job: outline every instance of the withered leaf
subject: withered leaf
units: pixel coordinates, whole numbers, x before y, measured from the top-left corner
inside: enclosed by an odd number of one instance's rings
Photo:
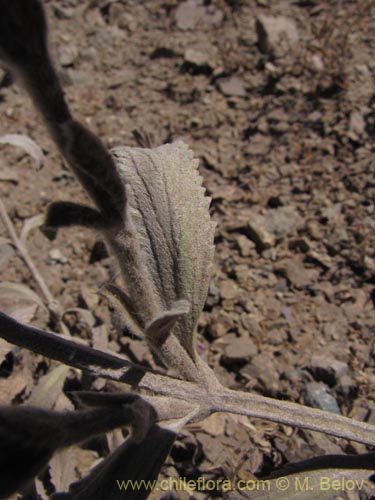
[[[42,165],[45,157],[43,152],[36,142],[29,137],[22,134],[9,134],[0,136],[0,144],[7,144],[14,145],[20,147],[36,160],[38,167]]]
[[[42,309],[47,310],[43,302],[39,296],[31,289],[27,286],[23,284],[4,281],[5,282],[0,283],[0,298],[5,297],[3,298],[8,299],[11,297],[13,301],[22,300],[26,300],[30,303],[34,303],[41,307]],[[12,316],[11,312],[8,313]],[[3,307],[2,310],[6,310]]]
[[[75,473],[75,469],[77,464],[76,449],[71,447],[61,451],[53,456],[49,463],[49,472],[52,484],[54,485],[56,491],[61,492],[68,490],[69,486],[77,477]]]
[[[65,365],[59,365],[41,378],[38,384],[34,389],[26,404],[30,406],[35,406],[47,409],[53,409],[58,397],[61,393],[65,380],[70,368]]]
[[[24,224],[21,231],[20,235],[20,239],[23,244],[25,244],[28,236],[31,231],[39,227],[43,224],[44,220],[44,216],[43,214],[39,214],[34,216],[27,219]]]

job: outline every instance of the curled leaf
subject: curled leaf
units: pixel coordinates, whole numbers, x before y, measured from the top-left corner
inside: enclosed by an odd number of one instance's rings
[[[31,231],[43,225],[44,219],[44,215],[42,214],[38,214],[26,220],[22,228],[20,235],[20,239],[23,244],[25,244],[28,236]]]
[[[61,393],[65,382],[65,380],[70,368],[65,365],[59,365],[41,378],[38,384],[34,389],[30,397],[27,401],[27,406],[34,406],[47,409],[52,409],[54,406],[58,397]]]
[[[194,340],[193,336],[196,325],[206,299],[212,266],[213,252],[214,223],[210,219],[208,208],[210,199],[205,196],[201,178],[197,171],[198,161],[194,159],[192,153],[184,143],[178,142],[153,149],[145,149],[124,147],[113,150],[120,174],[127,187],[129,209],[128,214],[136,230],[137,242],[140,248],[142,266],[150,281],[160,310],[150,318],[152,322],[157,316],[173,309],[173,304],[185,299],[189,304],[189,311],[177,319],[173,328],[173,332],[189,355],[195,360]],[[133,291],[136,285],[126,270],[133,264],[129,260],[122,267],[127,287]],[[137,311],[140,307],[134,304],[133,309]],[[145,323],[151,322],[149,317]],[[126,254],[121,257],[126,259]]]
[[[30,288],[23,284],[4,281],[5,282],[0,283],[0,302],[2,310],[7,310],[12,316],[21,321],[24,319],[24,315],[17,314],[17,310],[27,307],[33,306],[33,308],[30,312],[30,320],[32,318],[35,311],[35,306],[40,306],[44,311],[46,308],[40,297]],[[8,301],[12,301],[13,307],[8,306]],[[27,319],[29,316],[29,312],[25,311]]]
[[[6,135],[0,136],[0,144],[8,144],[20,147],[27,153],[34,158],[37,163],[39,169],[44,162],[45,156],[42,150],[36,142],[29,137],[22,134],[8,134]]]

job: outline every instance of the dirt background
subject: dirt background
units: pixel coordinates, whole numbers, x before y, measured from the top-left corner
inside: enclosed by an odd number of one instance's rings
[[[217,223],[215,269],[205,309],[199,324],[199,351],[227,386],[336,411],[359,420],[375,423],[375,232],[374,136],[375,132],[375,5],[369,0],[308,0],[284,1],[262,0],[152,0],[146,1],[63,0],[45,2],[50,24],[52,50],[73,112],[110,146],[135,145],[137,133],[148,137],[155,146],[182,137],[195,152],[208,194],[212,197],[211,214]],[[245,479],[269,473],[277,465],[321,454],[366,452],[366,446],[267,422],[220,415],[187,429],[179,438],[162,473],[168,477],[223,477],[224,473]],[[94,292],[113,275],[112,262],[94,233],[76,227],[59,232],[52,241],[37,227],[27,234],[28,253],[65,312],[61,333],[82,338],[87,344],[125,354],[140,362],[152,362],[143,342],[117,333],[109,305]],[[43,149],[47,159],[40,169],[21,149],[1,145],[0,170],[0,194],[18,235],[32,217],[44,213],[49,203],[58,200],[87,201],[85,194],[62,160],[28,98],[4,71],[0,73],[0,134],[21,133],[33,138]],[[0,344],[0,403],[25,402],[56,365],[46,359]],[[20,289],[11,292],[8,285],[0,290],[1,308],[42,327],[50,327],[47,313]],[[41,296],[29,271],[8,243],[0,240],[1,281],[24,284]],[[112,445],[98,439],[74,454],[69,481],[77,478]],[[73,371],[65,372],[54,398],[54,408],[67,408],[70,403],[60,390],[84,387],[103,388],[104,382],[88,380]],[[200,499],[220,496],[219,492],[180,492],[162,498]],[[50,467],[47,489],[65,485],[55,465]],[[9,236],[0,226],[0,237]]]

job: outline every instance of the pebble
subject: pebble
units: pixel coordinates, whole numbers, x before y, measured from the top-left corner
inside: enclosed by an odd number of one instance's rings
[[[250,338],[242,337],[238,337],[233,339],[231,339],[229,344],[224,347],[224,355],[225,359],[224,363],[240,361],[248,361],[259,352],[254,342]],[[226,339],[230,334],[227,334],[223,339],[225,343]]]
[[[220,91],[226,96],[231,97],[231,96],[236,97],[245,97],[247,94],[246,90],[245,85],[242,79],[236,76],[232,76],[227,78],[221,78],[217,80],[217,85]]]
[[[293,19],[283,16],[273,16],[261,15],[256,18],[256,29],[259,47],[262,53],[267,54],[274,54],[281,55],[281,53],[285,53],[287,49],[295,46],[299,40],[299,34],[295,23]]]
[[[340,409],[336,401],[332,395],[328,386],[322,383],[315,382],[311,382],[306,384],[305,391],[305,402],[310,406],[334,413],[341,414]]]
[[[59,249],[51,249],[48,253],[48,264],[54,265],[55,264],[59,263],[64,264],[68,262],[68,258],[62,254],[61,250]]]
[[[237,283],[232,280],[226,280],[221,282],[220,287],[220,293],[222,298],[225,299],[232,299],[236,297],[238,293],[239,289]]]
[[[335,386],[343,376],[348,374],[349,367],[348,367],[347,363],[334,359],[334,358],[322,355],[313,355],[310,363],[307,368],[317,382],[321,381],[330,386]]]

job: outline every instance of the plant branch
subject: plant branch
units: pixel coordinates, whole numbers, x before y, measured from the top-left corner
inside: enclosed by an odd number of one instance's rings
[[[226,411],[232,413],[245,415],[251,417],[255,417],[315,431],[323,432],[330,435],[371,445],[375,445],[375,426],[330,412],[325,411],[290,402],[278,400],[246,392],[224,389],[223,393],[218,394],[217,405],[217,411]]]
[[[194,400],[199,400],[202,396],[202,390],[196,384],[165,375],[111,354],[105,353],[72,341],[64,339],[55,334],[21,323],[0,311],[0,337],[11,343],[78,369],[85,370],[97,376],[135,386],[139,389],[145,389],[156,394],[172,396],[181,399],[186,399],[189,395]]]
[[[229,390],[218,384],[210,390],[199,384],[171,377],[148,369],[124,359],[61,338],[57,335],[20,323],[3,313],[0,313],[0,336],[10,342],[79,369],[84,369],[98,376],[136,386],[137,390],[145,390],[154,394],[167,396],[186,401],[192,407],[194,403],[198,403],[199,409],[191,418],[197,421],[214,412],[225,412],[245,415],[249,417],[255,417],[325,433],[335,436],[375,446],[375,426],[339,415],[308,407],[295,403],[277,400],[249,393]]]
[[[34,264],[25,246],[18,236],[16,232],[13,224],[6,211],[6,209],[1,199],[0,200],[0,217],[5,227],[14,246],[29,269],[45,300],[50,311],[57,314],[60,307],[57,301],[55,300],[43,278]]]

